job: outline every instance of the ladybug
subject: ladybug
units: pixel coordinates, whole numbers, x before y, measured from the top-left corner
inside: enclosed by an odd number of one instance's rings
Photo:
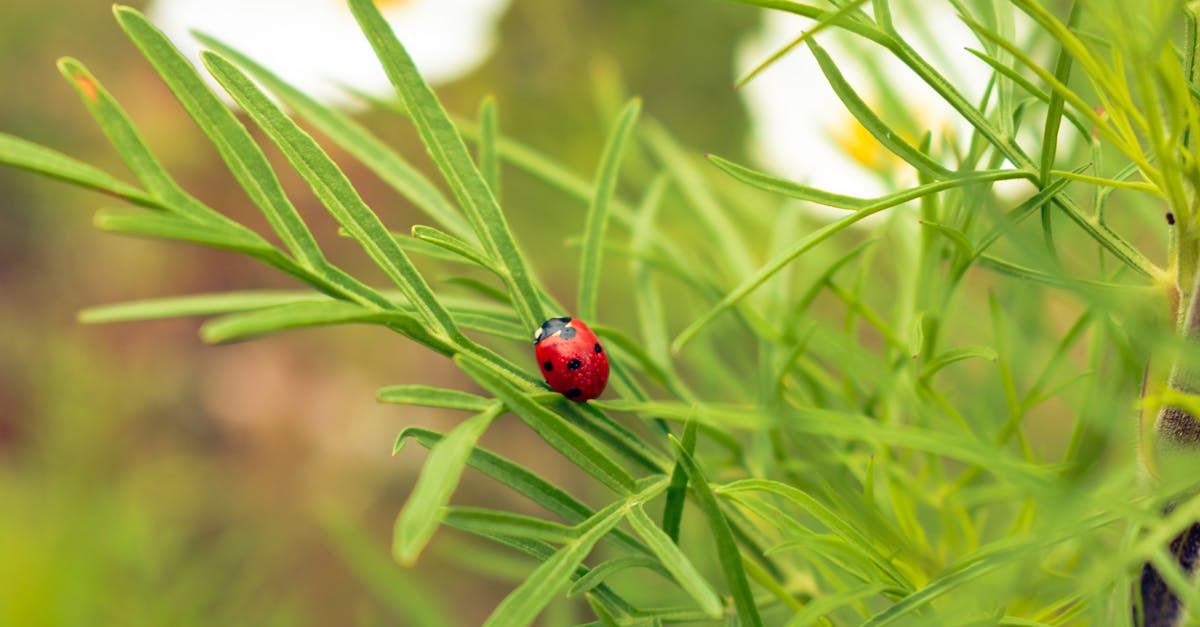
[[[596,336],[584,322],[567,317],[560,317],[546,320],[534,334],[535,350],[540,370],[547,384],[555,391],[574,401],[583,402],[598,397],[605,388],[609,373],[609,364],[607,355]]]

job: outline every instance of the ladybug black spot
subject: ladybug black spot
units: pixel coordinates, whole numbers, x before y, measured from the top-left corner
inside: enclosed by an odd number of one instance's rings
[[[578,388],[572,388],[567,391],[565,395],[569,398],[576,398],[580,396],[583,392]]]
[[[600,344],[596,343],[594,346],[594,353],[599,354],[603,352],[603,350]]]
[[[544,370],[548,372],[553,370],[553,364],[548,361],[543,363],[543,366]]]
[[[576,337],[577,330],[573,327],[568,326],[563,329],[560,335],[561,339],[566,340],[570,340]]]
[[[580,368],[582,364],[579,359],[571,359],[567,364],[568,370],[576,370]]]

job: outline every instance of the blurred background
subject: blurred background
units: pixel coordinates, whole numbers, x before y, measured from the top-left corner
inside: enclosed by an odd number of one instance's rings
[[[416,572],[395,567],[389,556],[391,525],[426,454],[414,445],[391,457],[393,437],[406,424],[448,430],[461,415],[376,404],[374,390],[398,382],[467,387],[450,363],[381,328],[332,327],[214,348],[197,339],[197,318],[88,327],[75,321],[81,308],[124,300],[237,289],[300,287],[277,273],[236,255],[189,246],[114,237],[91,229],[91,212],[116,201],[19,171],[0,168],[0,567],[0,625],[422,624],[443,618],[454,624],[478,624],[532,564],[483,546],[461,551],[464,539],[442,530]],[[534,145],[590,180],[614,111],[626,95],[642,95],[646,110],[691,147],[740,159],[747,130],[746,115],[734,91],[736,42],[756,27],[757,10],[714,0],[514,0],[497,8],[493,47],[474,65],[440,78],[439,95],[451,112],[473,118],[482,96],[497,95],[502,132]],[[50,146],[129,181],[129,174],[54,65],[62,55],[80,59],[129,111],[170,172],[198,198],[263,232],[266,224],[234,182],[213,149],[112,20],[109,3],[96,0],[0,1],[0,131]],[[542,278],[561,295],[573,296],[575,265],[557,266],[582,224],[585,208],[514,170],[506,170],[504,195],[514,228]],[[332,257],[353,273],[378,278],[369,263],[319,218],[324,212],[286,165],[278,169],[302,215],[309,216]],[[502,420],[484,438],[485,446],[522,460],[586,494],[567,466],[529,452],[540,445],[516,421]],[[332,152],[371,205],[398,231],[428,221],[355,161]],[[393,115],[361,110],[356,115],[434,176],[413,131]],[[481,476],[469,470],[455,500],[515,508]],[[566,602],[552,607],[544,624],[579,623],[591,614]],[[273,3],[280,19],[305,19],[298,15]],[[259,30],[303,28],[284,23]],[[284,161],[262,141],[272,161]]]

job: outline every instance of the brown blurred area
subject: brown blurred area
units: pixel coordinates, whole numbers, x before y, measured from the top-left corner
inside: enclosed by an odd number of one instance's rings
[[[379,327],[340,327],[294,333],[221,347],[200,342],[195,319],[84,326],[75,321],[80,308],[133,299],[244,289],[301,287],[286,277],[237,255],[186,245],[121,238],[92,230],[89,214],[116,201],[16,170],[0,171],[0,625],[409,624],[425,612],[441,613],[459,624],[478,624],[513,585],[526,561],[505,572],[471,573],[462,548],[480,541],[441,530],[416,571],[402,570],[387,557],[391,525],[425,457],[416,445],[390,456],[394,435],[409,424],[445,431],[462,415],[375,403],[374,390],[389,384],[416,383],[472,389],[451,363]],[[737,155],[745,126],[731,86],[733,40],[754,23],[755,11],[713,0],[515,0],[504,19],[496,53],[480,70],[438,91],[452,112],[472,117],[482,96],[496,93],[504,132],[545,150],[588,178],[594,168],[614,106],[600,76],[645,99],[646,108],[692,146]],[[127,180],[132,179],[53,65],[61,55],[79,58],[129,111],[169,171],[190,191],[210,205],[266,234],[266,225],[203,136],[116,26],[108,3],[91,0],[6,0],[0,4],[0,131],[45,144]],[[561,243],[581,230],[585,207],[508,168],[504,200],[519,238],[551,289],[572,300],[575,266],[554,261],[577,254]],[[382,276],[337,228],[273,148],[261,142],[298,207],[333,260],[356,275],[382,285]],[[590,487],[511,416],[495,422],[483,443],[554,478],[588,501]],[[331,153],[390,227],[404,231],[424,218],[359,164],[331,148]],[[454,501],[528,511],[533,507],[469,471]],[[385,113],[364,113],[362,119],[432,175],[431,168],[406,123]],[[545,624],[588,619],[582,604],[554,608]],[[451,274],[445,267],[421,263],[433,283]],[[517,355],[525,347],[497,347]]]

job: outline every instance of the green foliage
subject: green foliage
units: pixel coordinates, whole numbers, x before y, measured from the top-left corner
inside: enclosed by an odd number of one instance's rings
[[[1163,551],[1164,543],[1196,519],[1200,499],[1188,496],[1167,516],[1161,508],[1186,477],[1139,493],[1133,410],[1149,354],[1184,351],[1166,323],[1166,289],[1190,297],[1200,248],[1195,188],[1200,179],[1193,139],[1200,133],[1194,78],[1195,32],[1179,51],[1173,26],[1187,8],[1157,1],[1136,17],[1121,3],[1077,4],[1064,18],[1032,0],[976,10],[987,3],[955,3],[984,50],[971,51],[992,74],[987,96],[974,105],[896,29],[885,0],[816,6],[781,0],[740,0],[745,4],[802,15],[819,21],[745,79],[787,54],[811,54],[848,112],[888,152],[916,174],[916,184],[871,199],[832,193],[713,155],[702,161],[631,99],[615,118],[592,182],[500,131],[496,102],[485,99],[476,124],[450,117],[370,0],[349,3],[398,94],[392,108],[411,121],[450,194],[359,123],[299,92],[241,53],[205,35],[204,67],[280,152],[342,229],[395,285],[385,291],[330,262],[253,136],[177,50],[139,12],[118,6],[118,22],[215,147],[282,247],[201,202],[173,181],[112,95],[76,60],[59,66],[137,180],[137,187],[46,148],[0,134],[0,162],[103,192],[139,207],[98,212],[96,226],[117,233],[183,241],[242,253],[302,281],[310,290],[206,294],[98,307],[80,314],[85,323],[204,315],[203,339],[219,343],[291,329],[353,322],[383,326],[444,356],[484,390],[484,395],[418,385],[383,387],[379,401],[474,412],[446,434],[410,427],[399,433],[394,451],[413,439],[431,452],[396,521],[393,554],[403,564],[414,564],[442,526],[495,543],[541,562],[490,615],[489,625],[529,625],[558,596],[585,595],[600,623],[625,625],[724,620],[744,624],[1001,624],[1128,623],[1131,583],[1142,563],[1153,561],[1181,598],[1200,600]],[[549,314],[567,313],[534,270],[502,208],[501,163],[546,182],[582,204],[576,314],[589,321],[611,349],[613,390],[606,400],[577,405],[547,391],[528,362],[529,333]],[[960,114],[971,130],[965,146],[904,133],[854,87],[820,39],[839,30],[902,62]],[[542,475],[478,446],[491,422],[510,412],[594,483],[597,508]],[[437,224],[397,233],[364,199],[326,151],[277,101],[400,193]],[[449,505],[467,466],[545,510],[538,516]],[[449,281],[470,295],[447,297],[411,258],[475,272]],[[1175,218],[1164,268],[1145,250],[1164,205]],[[371,583],[386,579],[355,538],[339,530],[357,570]],[[1195,397],[1161,387],[1153,377],[1144,413],[1164,403],[1189,408]],[[844,210],[844,217],[812,228],[797,213],[810,204]],[[1037,27],[1032,48],[1012,40],[1016,10]],[[446,619],[419,605],[401,607],[423,625]],[[1021,181],[1032,191],[1017,199],[996,191],[1006,181]],[[888,220],[872,239],[855,228],[873,215]],[[1112,195],[1127,214],[1116,229],[1106,215]],[[1030,50],[1052,49],[1053,64],[1039,60]],[[1065,313],[1065,321],[1048,317],[1047,300]],[[418,586],[400,578],[383,588]]]

